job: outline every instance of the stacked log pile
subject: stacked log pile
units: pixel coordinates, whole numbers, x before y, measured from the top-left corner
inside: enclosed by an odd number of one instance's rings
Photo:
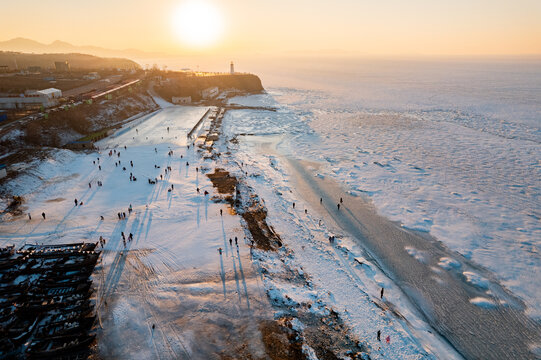
[[[0,249],[0,358],[18,359],[23,358],[84,358],[88,353],[89,346],[93,343],[95,335],[91,332],[95,320],[94,305],[90,298],[92,291],[90,278],[100,254],[94,243],[77,243],[56,245],[26,245],[16,251],[13,246]]]

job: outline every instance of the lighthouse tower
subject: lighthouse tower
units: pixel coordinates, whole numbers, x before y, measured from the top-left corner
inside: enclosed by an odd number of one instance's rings
[[[234,68],[234,64],[233,61],[231,61],[230,66],[230,73],[232,76],[235,72]]]

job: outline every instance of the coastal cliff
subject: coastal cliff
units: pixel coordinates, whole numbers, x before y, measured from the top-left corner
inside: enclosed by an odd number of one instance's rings
[[[246,93],[259,93],[264,91],[260,78],[256,75],[252,74],[240,74],[194,75],[190,73],[167,73],[167,75],[163,75],[159,85],[156,85],[155,90],[159,95],[169,102],[173,96],[191,96],[193,102],[201,100],[201,91],[207,88],[213,87],[217,87],[221,90],[234,90]]]

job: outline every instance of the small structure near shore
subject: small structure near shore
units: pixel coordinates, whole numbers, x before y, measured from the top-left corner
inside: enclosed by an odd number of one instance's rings
[[[215,87],[210,87],[205,89],[201,91],[201,97],[204,99],[209,99],[213,98],[217,96],[219,91],[218,88],[219,87],[213,86]]]
[[[172,103],[178,105],[190,104],[192,100],[191,101],[191,96],[178,97],[174,96],[172,98]]]

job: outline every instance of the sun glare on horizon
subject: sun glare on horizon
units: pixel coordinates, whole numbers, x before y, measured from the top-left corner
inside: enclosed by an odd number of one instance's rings
[[[187,0],[180,5],[175,12],[173,18],[173,27],[176,34],[185,45],[198,48],[210,46],[218,40],[223,30],[223,21],[222,16],[218,8],[212,2],[203,1]]]

